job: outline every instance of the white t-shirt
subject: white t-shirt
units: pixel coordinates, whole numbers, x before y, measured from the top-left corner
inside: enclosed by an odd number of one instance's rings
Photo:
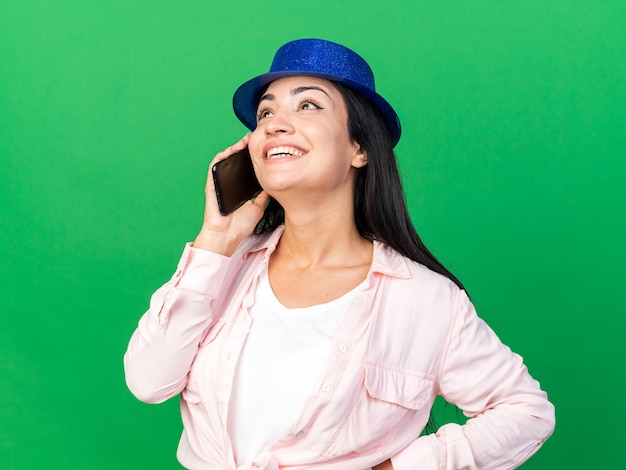
[[[298,418],[308,397],[316,392],[315,387],[324,387],[319,381],[323,368],[327,361],[336,332],[351,306],[359,286],[340,298],[327,303],[305,308],[289,309],[282,305],[272,292],[266,269],[257,282],[254,305],[250,308],[252,325],[244,346],[236,371],[231,401],[228,427],[238,465],[247,464],[270,443],[287,434]]]

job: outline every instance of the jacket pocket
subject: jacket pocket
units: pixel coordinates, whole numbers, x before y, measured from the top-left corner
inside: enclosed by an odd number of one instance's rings
[[[365,367],[365,377],[364,384],[368,394],[372,398],[397,405],[410,410],[419,410],[433,398],[433,393],[434,379],[427,375],[416,372],[394,368],[384,365],[371,362],[366,362]]]
[[[365,362],[362,380],[352,402],[346,410],[322,452],[325,458],[330,458],[357,453],[384,452],[392,442],[396,445],[395,439],[398,429],[415,420],[416,416],[423,410],[427,415],[433,400],[434,379],[427,375],[416,372],[404,370],[377,363]],[[409,441],[418,437],[420,429],[415,425],[415,437],[406,436]]]

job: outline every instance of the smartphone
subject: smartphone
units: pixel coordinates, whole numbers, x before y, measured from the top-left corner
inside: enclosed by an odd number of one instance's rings
[[[243,204],[258,195],[262,189],[256,177],[248,149],[246,148],[216,163],[212,168],[212,172],[217,198],[218,207],[222,215],[227,215],[233,212]]]

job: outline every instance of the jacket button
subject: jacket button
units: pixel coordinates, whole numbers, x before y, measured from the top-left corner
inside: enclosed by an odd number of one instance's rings
[[[339,350],[341,353],[345,353],[347,350],[347,346],[344,344],[343,344],[339,346]]]

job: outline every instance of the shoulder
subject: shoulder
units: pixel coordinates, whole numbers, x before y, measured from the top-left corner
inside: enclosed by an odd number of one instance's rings
[[[428,298],[449,299],[455,298],[462,290],[449,278],[432,270],[420,263],[406,257],[384,243],[376,243],[372,270],[381,274],[388,280],[388,284],[395,289],[404,290],[406,295],[410,298]]]
[[[375,311],[372,356],[377,358],[381,345],[385,345],[384,354],[378,360],[383,361],[385,357],[391,357],[393,363],[409,370],[416,370],[435,376],[438,363],[447,342],[451,330],[457,322],[465,302],[469,302],[466,293],[451,280],[419,263],[405,257],[385,245],[381,248],[389,251],[385,254],[389,258],[387,266],[394,266],[393,270],[381,273],[378,289],[380,308]]]
[[[443,338],[457,320],[460,311],[465,310],[470,302],[466,292],[445,276],[435,272],[425,266],[402,255],[384,245],[380,249],[386,251],[382,258],[387,269],[378,270],[381,276],[379,288],[383,309],[379,312],[377,322],[395,331],[402,331],[414,338],[418,337],[422,339],[426,336]]]

